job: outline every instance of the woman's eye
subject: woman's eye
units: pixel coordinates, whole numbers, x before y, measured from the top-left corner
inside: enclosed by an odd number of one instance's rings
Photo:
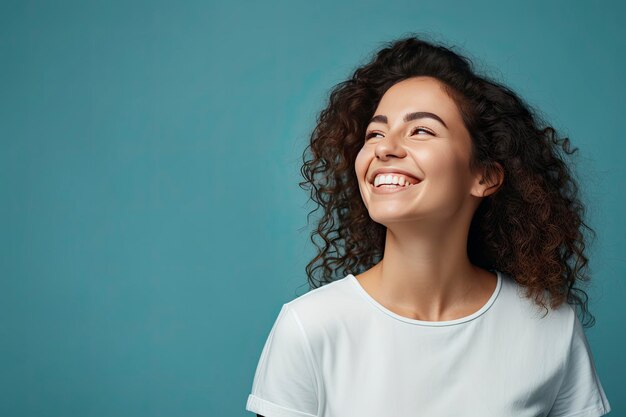
[[[426,129],[419,127],[417,127],[412,130],[410,135],[412,136],[416,134],[420,131],[422,131],[428,134],[433,135],[434,135],[432,132]],[[365,139],[367,140],[375,136],[376,135],[381,135],[381,133],[372,131],[367,133]]]
[[[427,133],[428,134],[433,134],[433,133],[426,129],[420,127],[416,127],[418,128],[413,129],[411,133],[411,136],[415,134],[419,131],[423,131]]]
[[[368,139],[372,137],[377,134],[381,134],[378,132],[368,132],[366,135],[365,139],[367,140]]]

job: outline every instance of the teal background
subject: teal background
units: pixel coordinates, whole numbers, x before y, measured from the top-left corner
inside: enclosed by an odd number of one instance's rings
[[[149,1],[1,1],[0,12],[0,416],[247,416],[245,404],[261,349],[281,305],[308,291],[304,267],[314,254],[305,217],[312,207],[298,185],[302,151],[331,87],[344,79],[384,42],[415,31],[460,47],[480,68],[509,85],[540,110],[580,149],[579,168],[590,224],[599,234],[589,253],[594,281],[589,291],[597,325],[586,332],[605,391],[617,417],[626,410],[623,396],[625,271],[624,133],[626,33],[623,25],[624,5],[617,2],[472,1],[348,1],[181,2]]]

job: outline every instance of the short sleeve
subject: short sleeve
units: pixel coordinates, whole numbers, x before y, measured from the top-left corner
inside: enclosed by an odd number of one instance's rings
[[[611,408],[596,371],[592,353],[581,324],[573,309],[570,311],[573,316],[573,327],[564,376],[555,401],[547,417],[597,417],[602,416],[610,412]]]
[[[259,360],[252,385],[252,391],[247,400],[246,410],[268,417],[318,417],[318,376],[309,343],[301,323],[295,312],[288,305],[284,304],[272,328],[266,341]]]

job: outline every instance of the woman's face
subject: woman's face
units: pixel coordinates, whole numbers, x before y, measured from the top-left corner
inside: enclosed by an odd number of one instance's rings
[[[355,166],[361,195],[372,219],[378,223],[386,225],[397,222],[408,222],[423,219],[436,219],[445,220],[458,215],[463,210],[473,213],[486,187],[479,183],[481,176],[470,172],[471,137],[465,127],[455,102],[446,94],[438,80],[430,77],[414,77],[397,83],[388,89],[381,99],[371,121],[367,127],[362,148],[356,157]],[[379,168],[404,171],[410,175],[409,182],[418,184],[406,187],[374,186],[374,172]],[[413,113],[422,113],[407,119],[403,118]]]

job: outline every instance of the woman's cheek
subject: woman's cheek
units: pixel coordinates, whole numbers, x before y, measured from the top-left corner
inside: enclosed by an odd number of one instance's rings
[[[358,153],[355,160],[355,170],[357,174],[359,177],[359,179],[362,178],[367,170],[367,160],[365,147],[362,147],[360,151]]]

